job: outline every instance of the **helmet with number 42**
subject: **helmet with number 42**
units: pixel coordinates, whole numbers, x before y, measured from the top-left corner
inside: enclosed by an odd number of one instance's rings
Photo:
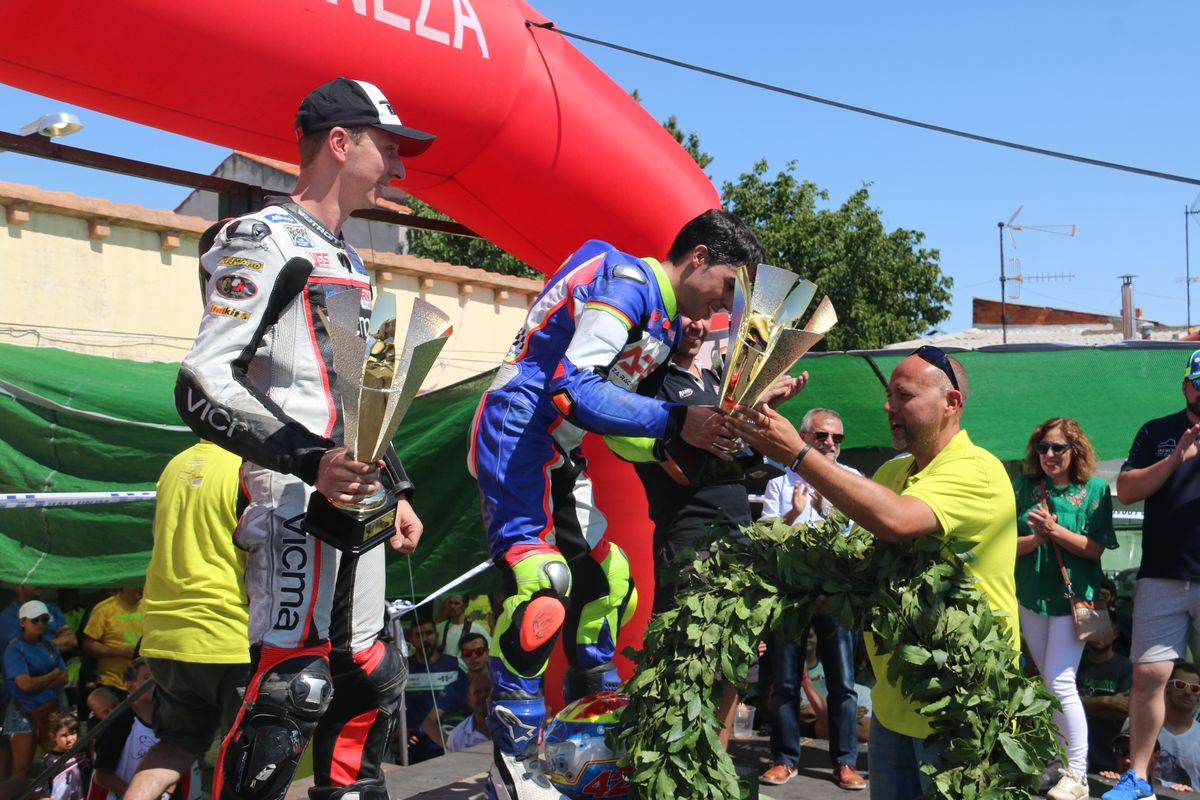
[[[625,695],[612,691],[586,696],[561,710],[544,730],[545,757],[551,782],[563,795],[572,800],[582,800],[594,798],[625,798],[629,792],[627,779],[631,767],[619,767],[617,763],[623,753],[611,750],[605,742],[605,733],[623,725],[620,718],[629,701]]]

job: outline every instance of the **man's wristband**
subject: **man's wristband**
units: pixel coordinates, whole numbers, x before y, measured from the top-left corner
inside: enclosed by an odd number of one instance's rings
[[[794,472],[798,471],[799,466],[811,449],[811,445],[806,443],[797,456],[791,464],[790,469]]]

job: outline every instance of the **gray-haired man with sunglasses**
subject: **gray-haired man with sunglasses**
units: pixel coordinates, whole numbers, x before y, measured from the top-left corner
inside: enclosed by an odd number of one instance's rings
[[[816,613],[813,618],[817,652],[826,676],[829,749],[834,782],[843,790],[865,789],[865,781],[857,771],[858,742],[857,731],[859,708],[854,676],[854,652],[857,634],[842,628],[831,613]],[[761,784],[784,784],[795,775],[800,755],[800,730],[797,707],[804,702],[800,677],[805,667],[807,634],[794,641],[773,638],[770,645],[773,682],[770,700],[772,719],[771,746],[773,763],[760,777]],[[780,517],[788,524],[823,522],[834,510],[833,504],[795,472],[788,470],[769,482],[764,493],[762,517]],[[844,436],[844,428],[839,413],[829,408],[814,408],[807,412],[801,422],[800,437],[812,449],[833,462],[837,462]],[[819,595],[817,607],[823,606],[824,598]],[[840,465],[857,475],[858,470]]]
[[[1186,656],[1189,630],[1200,630],[1200,514],[1195,513],[1200,493],[1200,393],[1200,349],[1190,353],[1181,384],[1186,407],[1173,414],[1146,422],[1136,435],[1117,482],[1117,497],[1126,505],[1145,500],[1141,558],[1133,615],[1133,637],[1130,654],[1134,667],[1130,703],[1131,765],[1116,787],[1103,795],[1104,800],[1137,800],[1154,796],[1146,776],[1156,738],[1165,718],[1164,689],[1175,660]]]

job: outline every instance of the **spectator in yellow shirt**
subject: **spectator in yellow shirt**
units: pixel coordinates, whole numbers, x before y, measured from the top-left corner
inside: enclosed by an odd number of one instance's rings
[[[123,587],[112,596],[96,604],[83,631],[83,649],[86,654],[97,659],[97,684],[113,691],[120,700],[128,695],[123,675],[125,668],[133,658],[135,648],[142,635],[144,611],[141,601],[143,590],[139,587]]]

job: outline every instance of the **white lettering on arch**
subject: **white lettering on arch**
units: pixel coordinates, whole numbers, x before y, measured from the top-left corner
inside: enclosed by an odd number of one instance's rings
[[[416,23],[416,34],[425,38],[446,45],[450,43],[450,37],[448,32],[436,29],[428,25],[428,18],[431,0],[422,0]]]
[[[390,11],[385,8],[385,0],[374,0],[374,18],[379,21],[405,31],[411,30],[411,20],[408,18]]]
[[[481,21],[470,0],[421,0],[417,13],[415,33],[424,38],[462,51],[467,30],[473,33],[481,55],[485,60],[490,58],[488,45]],[[386,7],[389,3],[394,8],[403,0],[373,0],[368,7],[368,0],[350,0],[350,4],[357,15],[371,17],[376,21],[404,31],[414,32],[412,19]],[[454,16],[454,27],[453,36],[447,31],[438,29],[429,24],[430,11],[435,3],[452,5]],[[329,4],[337,6],[342,0],[325,0]],[[415,0],[408,0],[410,6]]]
[[[461,51],[463,40],[463,31],[468,28],[474,31],[483,58],[488,59],[489,53],[485,36],[481,23],[469,0],[453,0],[455,12],[455,26],[453,46]]]

